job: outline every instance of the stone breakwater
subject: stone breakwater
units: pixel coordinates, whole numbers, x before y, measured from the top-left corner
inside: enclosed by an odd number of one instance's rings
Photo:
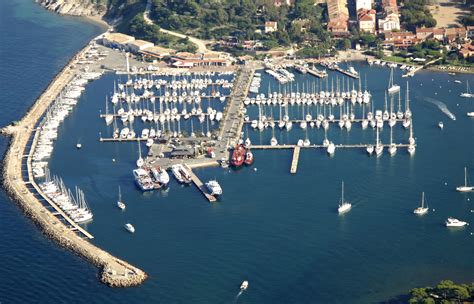
[[[63,15],[84,16],[102,16],[106,13],[107,9],[105,1],[101,1],[81,0],[34,0],[47,9],[58,13]]]
[[[63,89],[74,77],[79,70],[75,65],[79,57],[89,49],[89,44],[77,54],[53,80],[20,121],[2,129],[0,133],[10,137],[9,147],[3,161],[3,185],[9,195],[20,207],[42,230],[46,235],[64,247],[83,257],[101,269],[101,281],[112,287],[127,287],[139,285],[146,280],[147,274],[141,270],[99,248],[88,241],[80,237],[61,222],[46,208],[41,203],[27,186],[31,181],[28,177],[25,182],[22,173],[23,163],[30,152],[27,146],[37,123],[49,106]]]

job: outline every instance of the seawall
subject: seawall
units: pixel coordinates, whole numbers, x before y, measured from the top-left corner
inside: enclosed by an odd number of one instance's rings
[[[88,50],[91,46],[87,45],[69,61],[67,65],[57,74],[47,88],[30,108],[24,117],[13,125],[3,128],[0,133],[11,137],[3,162],[3,168],[2,183],[8,194],[18,205],[41,229],[43,233],[64,247],[83,257],[101,270],[101,281],[112,287],[127,287],[139,285],[146,280],[147,274],[143,271],[112,255],[79,236],[60,221],[47,209],[43,205],[28,187],[31,181],[27,178],[23,178],[22,170],[25,157],[30,153],[28,145],[33,132],[39,120],[54,100],[63,89],[76,75],[75,64],[80,55]]]

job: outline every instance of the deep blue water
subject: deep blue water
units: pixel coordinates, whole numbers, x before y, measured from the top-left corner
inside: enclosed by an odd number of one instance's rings
[[[182,187],[173,180],[168,191],[142,194],[134,186],[131,174],[137,154],[136,144],[98,142],[99,132],[106,133],[107,129],[97,115],[104,110],[104,95],[110,94],[115,76],[110,74],[90,84],[74,111],[62,126],[50,166],[52,172],[61,176],[69,187],[77,185],[83,189],[94,213],[94,219],[86,228],[95,236],[94,243],[146,271],[151,276],[141,287],[126,289],[111,289],[98,282],[96,268],[46,239],[2,192],[0,196],[0,257],[3,263],[0,273],[0,302],[83,302],[106,303],[127,302],[194,303],[377,303],[398,296],[413,287],[428,285],[447,278],[462,282],[474,281],[472,226],[458,230],[447,230],[442,223],[450,215],[474,223],[473,194],[458,194],[453,188],[463,182],[463,166],[470,167],[470,175],[474,177],[474,120],[466,118],[466,112],[474,110],[474,104],[458,97],[464,86],[453,82],[456,78],[464,82],[473,76],[422,72],[409,81],[418,149],[412,158],[401,148],[394,157],[369,158],[363,150],[337,150],[333,158],[327,157],[325,151],[302,150],[297,175],[289,175],[291,151],[254,151],[256,172],[247,167],[237,171],[211,168],[195,170],[203,180],[217,177],[225,192],[221,201],[211,206],[194,187]],[[0,99],[4,108],[0,115],[1,126],[20,117],[63,64],[89,39],[100,32],[98,28],[78,20],[50,14],[27,0],[16,0],[1,4]],[[367,75],[369,87],[380,109],[389,74],[387,69],[355,64],[355,68]],[[337,143],[374,141],[373,129],[362,132],[355,123],[350,134],[336,126],[330,128],[329,138]],[[342,178],[346,185],[346,196],[354,205],[350,213],[339,217],[336,212]],[[429,206],[436,210],[421,218],[410,213],[419,203],[421,191],[425,191]],[[426,101],[426,96],[444,102],[458,119],[453,122],[435,106]],[[291,133],[277,134],[292,144],[304,135],[295,124]],[[268,130],[262,133],[250,131],[253,143],[268,143],[272,131]],[[125,212],[119,212],[115,206],[118,184],[128,207]],[[320,143],[324,135],[323,131],[314,129],[307,132],[314,143]],[[122,225],[129,220],[138,229],[134,235],[127,234]],[[250,289],[237,298],[239,284],[249,279]],[[406,141],[407,133],[397,124],[396,137],[398,141]],[[404,90],[405,82],[397,71],[395,80]],[[262,89],[266,94],[269,78],[264,75]],[[80,152],[73,147],[79,139],[84,146]],[[298,76],[300,83],[312,80],[310,76]],[[438,130],[437,123],[442,120],[445,126],[443,131]],[[389,129],[385,126],[382,136],[385,143]],[[7,142],[3,138],[1,143],[3,151]],[[3,23],[19,25],[5,27]]]

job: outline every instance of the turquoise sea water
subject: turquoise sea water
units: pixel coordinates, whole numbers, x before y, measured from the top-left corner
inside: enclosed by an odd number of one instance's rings
[[[417,150],[412,158],[401,148],[394,157],[369,158],[363,150],[337,150],[333,158],[327,157],[325,151],[302,150],[297,175],[289,175],[292,151],[254,151],[256,171],[246,167],[238,171],[210,168],[195,170],[203,180],[217,177],[224,190],[224,195],[218,204],[210,205],[194,187],[182,187],[172,180],[168,191],[142,194],[134,186],[131,174],[137,155],[136,144],[98,142],[99,132],[106,133],[107,129],[98,115],[104,108],[104,95],[111,92],[115,75],[110,74],[90,84],[74,111],[62,126],[50,166],[52,172],[62,177],[69,187],[77,185],[83,189],[94,213],[94,220],[86,227],[95,237],[95,244],[145,270],[151,276],[141,287],[126,289],[111,289],[98,282],[96,268],[43,237],[37,229],[2,192],[0,196],[0,257],[4,263],[0,273],[0,302],[187,303],[377,303],[397,297],[413,287],[432,284],[447,277],[464,283],[474,280],[472,258],[474,239],[472,226],[458,230],[449,230],[442,225],[449,215],[474,223],[473,194],[458,194],[453,188],[463,182],[463,166],[470,167],[470,175],[474,177],[474,120],[466,118],[466,112],[474,110],[474,103],[458,97],[469,75],[450,76],[446,74],[424,71],[409,79]],[[0,99],[4,108],[0,115],[1,125],[19,118],[62,65],[89,39],[100,32],[97,26],[54,15],[25,0],[1,3],[2,38],[0,63]],[[389,69],[353,64],[368,80],[368,86],[380,109],[389,74]],[[337,125],[331,127],[328,136],[336,143],[374,142],[373,129],[363,131],[354,123],[351,132],[341,131]],[[346,186],[345,196],[354,204],[351,212],[339,217],[336,212],[342,178]],[[421,218],[413,215],[412,210],[419,204],[421,191],[425,191],[429,206],[436,210]],[[278,134],[280,142],[294,143],[305,135],[295,124],[291,133]],[[425,98],[441,101],[458,117],[454,122]],[[268,130],[262,133],[250,131],[253,143],[268,144],[272,132]],[[128,208],[122,214],[115,206],[118,184]],[[322,130],[312,129],[307,132],[312,142],[320,143],[324,137]],[[407,133],[398,124],[395,130],[397,141],[406,141]],[[122,227],[130,220],[138,231],[133,235],[128,234]],[[242,280],[250,280],[250,289],[237,297]],[[404,90],[405,84],[397,70],[395,80]],[[298,76],[299,84],[312,80],[311,76]],[[266,94],[269,80],[265,74],[262,89]],[[84,148],[79,151],[73,148],[79,139]],[[384,142],[388,140],[388,127],[381,135]],[[443,120],[445,128],[441,132],[437,126]],[[10,50],[20,45],[22,52]],[[3,150],[7,142],[2,138],[1,143]],[[463,84],[453,83],[458,78]],[[4,23],[18,25],[5,27]]]

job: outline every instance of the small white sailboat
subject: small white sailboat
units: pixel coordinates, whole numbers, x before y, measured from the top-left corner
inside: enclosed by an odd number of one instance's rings
[[[474,92],[473,94],[470,90],[469,84],[469,81],[466,81],[466,92],[460,94],[461,97],[468,98],[474,98]]]
[[[442,131],[444,127],[444,125],[442,121],[441,120],[438,124],[438,126]]]
[[[376,142],[375,149],[376,155],[377,157],[381,155],[382,155],[383,151],[383,147],[384,148],[379,139],[379,130],[377,127],[376,132]]]
[[[474,191],[474,186],[468,186],[467,168],[467,167],[464,168],[465,176],[465,182],[463,186],[456,187],[456,190],[459,192],[469,192]]]
[[[124,226],[126,230],[130,232],[130,233],[134,233],[135,232],[135,228],[132,224],[128,223],[126,224],[124,225],[126,226]]]
[[[396,151],[397,151],[397,147],[395,143],[393,143],[393,129],[391,126],[390,131],[390,144],[388,150],[388,151],[391,156],[395,155]]]
[[[143,166],[144,162],[144,161],[141,154],[141,145],[139,140],[137,140],[138,145],[139,149],[139,157],[136,162],[137,167],[139,168]]]
[[[123,210],[127,207],[126,206],[122,200],[121,193],[121,189],[119,185],[119,193],[117,203],[118,208],[122,210]]]
[[[338,208],[338,213],[341,214],[342,214],[349,211],[350,210],[352,206],[351,203],[348,202],[344,200],[344,183],[342,180],[342,184],[341,199]]]
[[[388,89],[388,93],[390,94],[394,94],[400,91],[400,86],[396,84],[394,84],[393,75],[393,68],[391,68],[389,84]]]
[[[77,143],[76,146],[77,149],[81,149],[82,148],[82,144],[81,143]]]
[[[425,196],[423,191],[422,194],[421,206],[417,208],[413,211],[413,213],[419,215],[423,215],[427,213],[429,209],[429,208],[424,206]]]

